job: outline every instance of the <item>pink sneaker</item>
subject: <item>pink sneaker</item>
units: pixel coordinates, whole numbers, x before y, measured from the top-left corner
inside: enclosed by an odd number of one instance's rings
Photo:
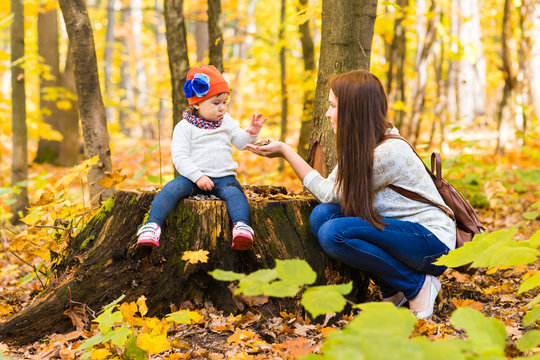
[[[138,238],[137,243],[140,246],[159,247],[159,241],[161,230],[160,226],[153,222],[151,222],[146,224],[139,229],[137,234]]]
[[[254,232],[252,228],[248,225],[242,222],[238,222],[233,228],[233,238],[231,247],[236,250],[249,250],[253,243],[253,236]]]

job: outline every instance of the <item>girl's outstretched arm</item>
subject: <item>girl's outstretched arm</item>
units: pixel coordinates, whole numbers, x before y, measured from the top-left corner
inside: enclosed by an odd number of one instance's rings
[[[303,182],[306,175],[310,172],[314,170],[292,147],[280,141],[275,141],[263,146],[251,144],[246,145],[245,149],[259,155],[271,158],[277,157],[281,157],[287,160],[300,180]]]

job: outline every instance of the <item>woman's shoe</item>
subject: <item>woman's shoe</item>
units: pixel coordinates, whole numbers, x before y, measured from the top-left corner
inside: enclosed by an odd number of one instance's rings
[[[438,298],[439,293],[441,289],[441,284],[439,280],[435,277],[431,275],[426,275],[425,281],[430,281],[429,287],[430,291],[429,296],[429,303],[426,309],[414,313],[418,319],[425,319],[430,317],[433,315],[433,311],[436,299]]]
[[[231,247],[236,250],[246,251],[250,249],[253,243],[253,235],[254,233],[252,228],[248,225],[242,222],[239,222],[234,225],[233,230],[233,236],[232,243]]]
[[[159,247],[159,242],[161,230],[160,226],[153,222],[151,222],[146,224],[139,229],[137,234],[138,238],[137,243],[140,246]]]
[[[383,298],[382,301],[385,302],[391,302],[398,308],[404,305],[408,300],[402,292],[401,291],[388,298]]]

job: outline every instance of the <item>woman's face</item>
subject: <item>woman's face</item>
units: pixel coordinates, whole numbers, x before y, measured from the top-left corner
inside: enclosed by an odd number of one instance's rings
[[[338,100],[332,90],[330,90],[329,97],[329,107],[326,113],[326,116],[330,121],[335,134],[337,130],[338,108]]]
[[[227,105],[228,93],[222,93],[202,101],[199,103],[194,105],[194,108],[198,110],[199,116],[209,121],[216,122],[222,119],[227,109]]]

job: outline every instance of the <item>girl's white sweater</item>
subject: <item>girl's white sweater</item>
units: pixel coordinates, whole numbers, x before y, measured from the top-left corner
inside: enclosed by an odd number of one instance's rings
[[[451,250],[455,248],[456,236],[456,230],[454,222],[440,209],[428,204],[409,199],[390,189],[387,185],[393,184],[416,193],[438,204],[446,206],[432,180],[421,161],[406,142],[398,139],[389,139],[376,147],[374,161],[374,208],[377,214],[385,218],[390,218],[418,223],[430,230],[433,234]],[[341,203],[341,193],[335,191],[334,186],[337,174],[337,165],[325,180],[316,170],[309,172],[304,179],[303,184],[321,203]],[[392,129],[391,133],[397,134],[397,129]]]

